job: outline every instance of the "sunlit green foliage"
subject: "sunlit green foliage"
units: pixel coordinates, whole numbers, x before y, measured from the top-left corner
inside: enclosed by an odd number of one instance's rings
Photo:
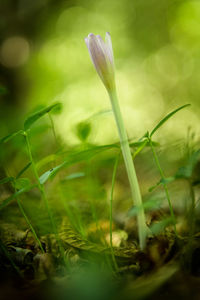
[[[108,274],[127,286],[122,292],[122,298],[131,293],[139,299],[151,294],[179,270],[182,275],[182,264],[188,273],[199,275],[198,262],[200,212],[199,199],[199,164],[200,160],[199,137],[199,103],[200,87],[199,83],[200,41],[200,6],[198,1],[156,1],[152,0],[98,1],[55,1],[40,1],[53,6],[46,19],[41,18],[34,38],[22,32],[22,42],[28,45],[28,53],[25,61],[19,66],[7,66],[2,50],[8,38],[12,38],[12,32],[2,37],[0,48],[0,61],[4,75],[0,81],[0,133],[0,190],[1,194],[0,205],[0,256],[4,256],[6,262],[20,277],[27,276],[23,269],[27,253],[30,258],[34,254],[39,261],[44,259],[43,254],[52,255],[55,269],[48,267],[42,272],[34,266],[35,277],[44,279],[76,275],[73,279],[82,293],[80,299],[84,299],[83,295],[94,297]],[[141,188],[143,203],[140,207],[133,206],[112,111],[102,84],[98,79],[91,64],[83,38],[91,31],[104,36],[106,30],[111,33],[115,56],[116,78],[121,108],[132,154]],[[149,230],[147,238],[147,251],[143,253],[139,250],[136,218],[141,209],[144,209]],[[30,10],[30,1],[21,1],[16,15],[21,21]],[[16,76],[9,86],[6,79],[11,73]],[[102,295],[108,297],[110,285]],[[93,283],[95,289],[90,293],[90,288]],[[0,27],[7,22],[3,18]],[[39,0],[31,5],[38,6]],[[16,227],[9,229],[9,224]]]

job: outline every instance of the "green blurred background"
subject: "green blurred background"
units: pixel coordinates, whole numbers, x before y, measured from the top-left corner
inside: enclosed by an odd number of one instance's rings
[[[76,144],[78,140],[74,130],[77,123],[97,114],[92,120],[93,125],[91,142],[99,144],[109,143],[117,140],[117,133],[112,114],[98,114],[98,112],[110,110],[110,104],[105,89],[98,77],[90,60],[84,39],[90,32],[104,36],[107,30],[111,33],[115,58],[117,87],[123,114],[128,132],[130,138],[138,138],[153,127],[165,114],[179,106],[188,103],[192,104],[191,108],[182,111],[165,125],[157,134],[160,141],[166,143],[170,140],[179,140],[186,137],[188,126],[198,133],[198,128],[200,107],[199,103],[200,85],[200,1],[173,0],[100,0],[96,1],[92,0],[0,0],[1,17],[0,22],[0,84],[1,88],[0,113],[1,120],[0,125],[1,136],[21,128],[25,117],[29,111],[42,104],[48,105],[56,101],[61,101],[63,105],[63,111],[55,120],[56,131],[69,144]]]

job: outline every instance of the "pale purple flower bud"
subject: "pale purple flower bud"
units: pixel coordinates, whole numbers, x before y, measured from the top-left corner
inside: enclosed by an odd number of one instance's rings
[[[115,85],[114,64],[114,60],[112,46],[111,38],[109,33],[107,31],[106,35],[105,42],[103,40],[100,35],[95,35],[91,33],[85,39],[86,44],[88,48],[90,56],[98,74],[103,82],[109,93],[115,89]]]

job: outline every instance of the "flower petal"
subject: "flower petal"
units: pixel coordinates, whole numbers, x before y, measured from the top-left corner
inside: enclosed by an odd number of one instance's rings
[[[114,58],[112,44],[111,37],[109,32],[106,32],[106,36],[105,37],[106,43],[108,50],[110,60],[113,65],[114,65]]]
[[[94,65],[96,70],[104,84],[109,91],[115,89],[115,85],[114,66],[114,61],[113,56],[111,39],[109,33],[106,34],[106,42],[102,39],[100,35],[95,35],[91,33],[85,39],[86,44],[92,61]]]
[[[99,44],[100,44],[98,39],[95,35],[91,34],[88,36],[89,42],[89,52],[93,63],[97,71],[102,79],[103,79],[103,74],[106,69],[107,64],[105,55],[103,49]]]
[[[89,40],[87,36],[84,40],[85,40],[86,45],[87,45],[89,51]]]
[[[98,35],[96,36],[99,44],[99,48],[100,46],[106,58],[107,53],[107,49],[106,45],[104,41],[100,35]]]

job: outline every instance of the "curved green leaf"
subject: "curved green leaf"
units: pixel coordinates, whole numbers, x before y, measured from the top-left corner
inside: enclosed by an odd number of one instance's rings
[[[57,104],[54,104],[38,111],[27,118],[24,123],[24,129],[27,131],[35,122],[46,114],[55,109],[55,110],[59,109],[59,108],[61,104],[59,103],[55,103]]]
[[[198,162],[200,158],[200,149],[192,153],[186,165],[179,168],[175,175],[175,176],[177,179],[182,178],[187,178],[185,179],[191,178],[192,175],[195,167]]]
[[[5,207],[14,199],[18,196],[26,192],[27,192],[32,189],[38,186],[36,185],[38,184],[33,184],[35,185],[30,185],[25,187],[21,189],[15,193],[13,194],[9,197],[3,200],[0,204],[0,209],[4,208]]]
[[[23,134],[23,130],[19,130],[19,131],[12,133],[0,139],[0,145],[2,143],[6,143],[7,142],[16,136],[20,134]]]
[[[40,176],[40,183],[43,184],[49,179],[53,177],[57,172],[63,168],[72,164],[91,159],[93,156],[106,150],[113,149],[111,148],[115,148],[119,149],[119,146],[116,144],[112,144],[108,145],[92,147],[91,149],[89,149],[82,151],[78,151],[74,153],[68,155],[68,156],[64,162],[53,168],[47,171]]]
[[[14,180],[14,177],[8,177],[4,178],[0,180],[0,184],[4,184],[10,182]]]
[[[149,192],[151,192],[156,189],[156,188],[162,184],[163,185],[173,182],[176,178],[175,176],[171,176],[173,177],[161,178],[159,182],[158,182],[153,186],[149,188]]]
[[[168,218],[166,218],[157,223],[153,223],[150,228],[151,232],[155,235],[157,235],[161,233],[162,232],[164,232],[165,228],[169,226],[170,225],[171,225],[175,224],[174,220],[170,217]]]
[[[17,174],[16,179],[17,179],[30,167],[32,163],[30,162]]]
[[[20,190],[29,186],[30,186],[30,180],[27,178],[19,178],[15,180],[14,184],[16,189]]]
[[[50,163],[51,163],[55,162],[58,157],[56,154],[51,154],[43,158],[36,163],[36,166],[37,170],[41,169],[41,168]]]
[[[156,210],[160,208],[161,204],[163,201],[163,199],[156,198],[154,199],[150,199],[146,201],[140,206],[134,206],[129,210],[128,215],[129,217],[136,216],[137,216],[139,212],[143,209],[146,211],[151,211]]]
[[[39,177],[40,184],[44,184],[47,180],[54,176],[57,172],[67,164],[66,162],[65,162],[61,164],[53,168],[52,168],[44,173]]]
[[[66,181],[71,180],[83,177],[85,176],[85,173],[81,172],[75,172],[77,173],[73,173],[65,177],[64,180],[64,181],[68,180]]]
[[[179,111],[182,110],[182,109],[187,107],[191,105],[190,104],[186,104],[176,109],[163,118],[154,128],[151,132],[150,135],[151,138],[155,132],[170,118]]]
[[[142,141],[140,145],[141,146],[137,146],[139,147],[135,150],[137,151],[134,151],[133,155],[133,159],[140,153],[147,144],[148,142],[147,138],[146,140]]]

